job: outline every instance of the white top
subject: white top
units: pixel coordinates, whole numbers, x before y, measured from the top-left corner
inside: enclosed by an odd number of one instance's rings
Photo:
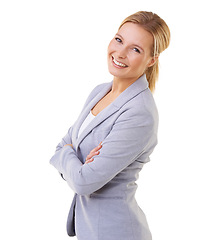
[[[78,134],[78,138],[80,135],[83,131],[95,117],[92,113],[91,110],[90,112],[82,124],[80,128]]]

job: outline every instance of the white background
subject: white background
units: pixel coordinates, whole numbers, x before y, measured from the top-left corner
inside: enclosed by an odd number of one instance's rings
[[[89,92],[98,84],[111,81],[113,77],[108,73],[106,55],[108,43],[116,32],[122,20],[129,15],[140,10],[153,11],[162,17],[170,27],[172,36],[171,45],[160,57],[160,78],[154,95],[160,115],[159,138],[159,143],[151,157],[151,162],[146,165],[140,174],[138,182],[137,200],[147,217],[154,240],[197,239],[196,227],[197,203],[196,185],[197,181],[196,166],[196,136],[197,132],[196,95],[196,57],[197,52],[196,45],[197,41],[196,26],[196,5],[194,0],[182,1],[133,1],[115,0],[99,1],[27,0],[1,0],[0,5],[0,101],[1,108],[0,139],[1,162],[0,173],[0,218],[1,224],[0,239],[6,240],[10,239],[31,240],[39,239],[56,240],[70,239],[66,234],[66,219],[73,195],[72,191],[60,177],[56,170],[49,164],[49,160],[53,154],[56,146],[76,119]]]

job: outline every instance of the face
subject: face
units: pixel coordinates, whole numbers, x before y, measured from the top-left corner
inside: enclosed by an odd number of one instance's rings
[[[129,22],[123,25],[119,30],[115,36],[111,41],[108,47],[108,68],[110,73],[116,78],[123,80],[133,81],[138,79],[144,73],[147,68],[151,66],[155,63],[155,59],[151,56],[151,52],[153,44],[153,38],[152,34],[143,29],[140,25]]]

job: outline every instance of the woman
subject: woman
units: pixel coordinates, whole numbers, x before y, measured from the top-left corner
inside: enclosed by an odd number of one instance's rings
[[[109,72],[114,76],[112,82],[99,85],[91,92],[79,117],[75,123],[69,130],[67,134],[58,145],[55,153],[50,162],[59,172],[73,190],[75,194],[68,218],[67,225],[67,231],[70,236],[76,235],[79,240],[151,240],[151,234],[144,214],[135,200],[135,194],[137,187],[135,182],[138,178],[138,174],[145,163],[149,162],[149,157],[157,143],[158,114],[151,91],[153,91],[158,74],[158,62],[159,54],[168,47],[170,39],[170,31],[165,22],[157,15],[150,12],[137,12],[124,20],[115,36],[110,43],[108,49],[108,64]]]

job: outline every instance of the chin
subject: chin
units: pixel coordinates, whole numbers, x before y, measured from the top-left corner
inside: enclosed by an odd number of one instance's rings
[[[118,69],[117,70],[111,67],[108,67],[108,70],[110,74],[117,78],[126,78],[130,77],[125,74],[119,72],[121,71]]]

